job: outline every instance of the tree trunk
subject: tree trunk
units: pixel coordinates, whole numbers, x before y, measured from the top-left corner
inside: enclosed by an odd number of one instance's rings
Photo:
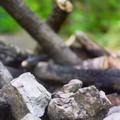
[[[72,10],[73,6],[72,8],[72,5],[69,0],[63,0],[65,1],[61,0],[56,0],[56,4],[52,11],[48,17],[47,22],[52,29],[56,32],[58,32],[59,31],[61,26],[66,19],[68,15]]]
[[[37,17],[28,7],[22,0],[0,0],[0,3],[3,8],[21,25],[27,31],[43,48],[51,57],[56,63],[63,64],[73,64],[81,61],[80,60],[69,48],[67,48],[61,38],[57,35],[55,33],[51,28]]]

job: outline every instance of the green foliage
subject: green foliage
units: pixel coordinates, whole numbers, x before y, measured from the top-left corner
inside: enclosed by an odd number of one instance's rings
[[[46,1],[44,0],[24,0],[33,11],[41,18],[45,21],[53,6],[54,2],[53,0]],[[14,19],[1,7],[0,8],[0,32],[10,32],[8,33],[13,32],[18,32],[20,29],[20,27]]]
[[[74,11],[70,15],[68,21],[70,27],[68,29],[66,28],[70,33],[70,34],[74,32],[76,30],[81,30],[83,31],[95,33],[98,32],[104,33],[108,31],[109,27],[120,20],[120,2],[119,0],[104,0],[106,1],[98,0],[76,0],[76,2],[74,2]],[[67,25],[66,26],[67,28]]]
[[[104,0],[106,1],[98,0],[78,0],[74,1],[74,9],[73,11],[69,16],[61,30],[61,34],[69,35],[73,34],[76,30],[81,30],[86,32],[90,32],[95,34],[98,33],[103,33],[108,31],[109,27],[113,25],[117,22],[120,21],[120,10],[119,3],[120,5],[120,0]],[[54,5],[55,0],[24,0],[28,5],[41,19],[45,21],[50,12]],[[20,26],[13,20],[11,16],[6,13],[1,7],[0,9],[0,32],[14,32],[19,30],[20,28]]]
[[[45,0],[30,0],[32,1],[28,0],[25,0],[25,2],[29,5],[27,6],[31,6],[30,7],[41,19],[45,21],[50,12],[54,5],[54,1],[52,0],[47,0],[49,1]]]
[[[102,46],[104,46],[106,48],[111,48],[111,50],[115,50],[120,51],[120,46],[119,48],[120,44],[120,41],[119,43],[120,37],[120,21],[119,21],[114,24],[116,25],[112,25],[106,34],[102,34],[102,36],[100,33],[95,35],[93,38],[95,41],[96,39],[96,42]]]
[[[0,32],[14,32],[19,29],[19,26],[18,25],[13,18],[9,15],[8,14],[4,9],[0,7]]]

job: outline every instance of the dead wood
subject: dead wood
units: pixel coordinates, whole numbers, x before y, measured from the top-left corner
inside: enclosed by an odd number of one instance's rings
[[[3,8],[26,30],[43,48],[51,57],[56,63],[63,64],[73,64],[81,61],[79,59],[68,47],[67,48],[61,38],[56,34],[55,33],[51,28],[35,15],[29,8],[22,0],[4,0],[6,1],[0,0],[0,3]]]
[[[68,0],[56,0],[56,4],[48,17],[47,22],[50,27],[56,32],[57,32],[61,29],[60,28],[66,19],[69,14],[72,10],[73,7],[70,1]]]
[[[73,66],[78,69],[104,69],[113,68],[120,69],[120,58],[119,57],[105,56],[101,56],[103,57],[99,57],[92,59],[85,60],[80,64]]]
[[[45,80],[54,81],[65,83],[67,83],[72,79],[79,79],[85,84],[89,85],[93,84],[97,86],[98,87],[100,87],[112,89],[117,91],[120,92],[120,70],[112,68],[111,69],[97,70],[91,70],[77,69],[67,66],[66,67],[64,66],[57,65],[53,64],[49,64],[44,62],[42,63],[43,62],[39,63],[36,67],[34,71],[34,74],[41,79]]]
[[[108,56],[106,62],[107,60],[110,68],[115,68],[120,69],[120,57],[114,57]]]
[[[15,62],[20,62],[27,58],[29,55],[26,51],[24,51],[19,48],[18,47],[11,44],[4,43],[3,41],[0,41],[0,61],[4,62],[3,63],[3,64],[8,65],[10,65],[11,61],[13,64],[13,61],[15,65]]]
[[[78,31],[75,33],[76,39],[82,46],[83,47],[84,47],[89,54],[93,57],[108,56],[111,54],[109,52],[105,50],[100,46],[96,43],[90,38],[82,32],[80,31]]]
[[[89,54],[87,51],[86,53],[86,51],[83,47],[77,46],[70,46],[70,49],[82,60],[86,60],[92,58]]]
[[[74,65],[74,68],[81,69],[106,69],[111,67],[109,63],[110,62],[107,56],[101,56],[103,57],[99,57],[92,59],[90,59],[82,61],[82,64],[80,64]]]
[[[43,54],[44,55],[34,55],[30,56],[26,59],[23,61],[22,61],[21,65],[24,67],[31,67],[35,66],[38,62],[43,61],[48,61],[49,57],[47,55]]]

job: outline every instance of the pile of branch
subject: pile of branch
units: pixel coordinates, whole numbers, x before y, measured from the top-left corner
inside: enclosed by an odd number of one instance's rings
[[[38,43],[46,52],[49,57],[49,59],[47,56],[47,60],[52,59],[55,63],[55,64],[64,65],[63,68],[59,67],[55,67],[58,72],[62,69],[65,73],[66,75],[62,75],[69,78],[69,74],[73,71],[74,74],[71,74],[70,79],[67,79],[67,83],[71,78],[76,78],[79,76],[81,80],[83,79],[97,83],[99,80],[95,80],[94,82],[94,79],[92,75],[96,75],[95,78],[97,78],[97,76],[102,75],[102,80],[102,84],[100,85],[106,87],[113,83],[116,84],[120,82],[119,81],[119,77],[118,77],[115,82],[114,79],[111,79],[111,82],[106,82],[106,75],[104,79],[104,75],[109,71],[109,75],[111,72],[113,76],[112,78],[118,74],[120,70],[115,70],[115,69],[111,71],[109,68],[115,68],[119,69],[119,57],[113,57],[111,53],[105,50],[100,46],[83,33],[79,31],[76,32],[75,35],[74,39],[81,44],[85,51],[92,59],[90,59],[82,61],[82,59],[78,57],[76,53],[71,50],[55,32],[59,32],[61,26],[71,11],[72,11],[73,7],[71,2],[67,0],[56,0],[56,2],[55,6],[49,16],[46,23],[45,23],[32,12],[29,8],[23,1],[19,0],[14,1],[10,0],[0,0],[0,3],[3,8],[23,27]],[[0,43],[2,47],[0,49],[1,53],[5,55],[7,52],[7,55],[11,57],[9,58],[15,59],[12,61],[19,59],[23,66],[27,66],[28,64],[33,67],[35,67],[35,71],[34,72],[36,76],[41,78],[42,79],[48,79],[53,78],[50,80],[57,80],[57,75],[55,79],[54,77],[55,71],[52,72],[48,69],[44,74],[50,74],[51,77],[44,78],[44,77],[43,73],[40,73],[47,67],[42,66],[41,70],[37,70],[39,69],[39,65],[40,64],[36,65],[41,59],[41,57],[31,57],[29,61],[28,56],[31,56],[26,54],[24,54],[21,52],[15,52],[19,50],[15,50],[17,49],[12,50],[11,47],[7,46],[7,48],[10,51],[2,52],[4,47],[5,50],[5,44],[1,43]],[[116,85],[112,85],[112,86],[116,86],[110,88],[115,89],[119,90],[117,86],[117,89]],[[97,69],[108,69],[108,70],[95,70]],[[61,78],[59,81],[66,80]],[[44,58],[43,56],[42,60],[46,59],[46,57]],[[89,77],[85,78],[82,76],[87,76]],[[48,65],[49,67],[49,63],[45,63]],[[66,70],[66,64],[67,66],[67,71]],[[22,60],[26,59],[24,62]],[[78,74],[78,70],[79,72],[80,70],[79,75]],[[98,57],[99,58],[94,58],[94,57]],[[86,70],[86,69],[90,69],[91,70]],[[7,60],[6,63],[8,62]],[[54,69],[54,64],[53,66]],[[66,72],[68,73],[67,75]]]
[[[1,113],[0,118],[2,120],[28,120],[32,119],[39,120],[43,115],[45,111],[46,106],[48,106],[48,114],[51,120],[53,119],[58,120],[61,118],[73,120],[74,119],[81,119],[81,116],[85,119],[92,118],[91,120],[97,119],[100,114],[104,119],[105,111],[108,111],[108,108],[104,108],[104,102],[107,106],[111,105],[103,93],[102,93],[97,90],[94,86],[81,89],[82,81],[84,86],[94,85],[98,88],[103,90],[105,89],[109,92],[110,89],[113,92],[120,92],[120,58],[118,54],[114,55],[101,47],[90,38],[82,32],[78,31],[66,42],[57,34],[67,17],[73,9],[72,3],[68,0],[56,0],[56,3],[46,22],[46,23],[36,16],[34,12],[21,0],[0,0],[0,4],[18,23],[20,25],[35,39],[45,52],[45,55],[38,55],[30,54],[18,48],[0,41],[0,72],[1,70],[0,77],[1,78],[0,85],[0,105],[1,103],[0,109]],[[51,97],[51,95],[42,85],[38,84],[41,83],[47,87],[49,91],[55,92],[55,89],[66,83],[69,83],[64,86],[63,86],[62,90],[53,95],[54,99],[50,101]],[[73,110],[72,107],[77,109],[74,109],[76,113],[78,118],[74,118],[73,113],[69,115],[69,113]],[[28,71],[29,71],[35,75],[39,83],[37,83],[34,77],[29,73],[21,74]],[[79,49],[73,46],[73,42],[75,42],[82,47]],[[6,117],[8,113],[6,110],[11,110],[12,116],[8,118]],[[71,79],[80,79],[70,83],[69,82]],[[84,114],[85,109],[87,111],[84,115],[80,115],[82,110]],[[89,97],[90,102],[88,106],[86,104]],[[85,56],[83,57],[81,53],[81,48]],[[91,113],[91,107],[95,114]],[[79,97],[84,99],[80,101]],[[98,100],[100,105],[98,109],[98,107]],[[20,75],[22,75],[18,78],[15,78]],[[94,99],[94,102],[90,100]],[[50,106],[47,105],[50,102]],[[93,106],[90,106],[92,102]],[[67,112],[67,110],[70,106],[70,108]],[[45,120],[44,116],[42,119]],[[66,113],[64,115],[65,109]],[[83,102],[83,104],[80,103]],[[53,110],[56,109],[56,111]]]

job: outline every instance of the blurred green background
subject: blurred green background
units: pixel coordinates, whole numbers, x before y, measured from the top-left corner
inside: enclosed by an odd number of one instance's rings
[[[72,13],[69,16],[62,27],[59,34],[64,38],[67,38],[76,31],[79,30],[83,31],[84,32],[94,39],[97,43],[103,46],[103,47],[118,50],[120,50],[120,25],[120,0],[107,0],[103,1],[91,0],[75,0],[73,4],[74,5],[74,9]],[[44,21],[46,21],[47,18],[53,7],[55,3],[55,1],[53,0],[24,0],[37,15]],[[6,34],[10,33],[14,33],[15,34],[21,31],[21,27],[17,24],[11,16],[6,13],[4,9],[0,7],[0,33],[6,33]]]

